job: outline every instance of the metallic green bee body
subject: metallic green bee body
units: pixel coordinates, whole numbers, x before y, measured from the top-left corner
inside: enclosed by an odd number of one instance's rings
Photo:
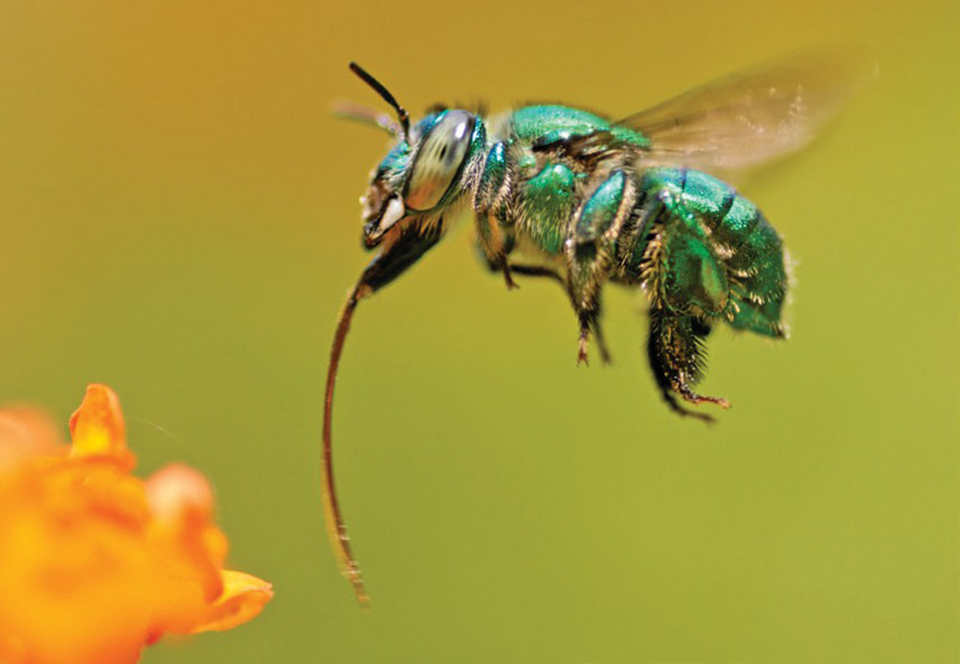
[[[479,246],[490,268],[502,271],[510,287],[514,271],[553,277],[565,285],[580,325],[578,360],[586,360],[589,335],[594,332],[605,360],[608,356],[600,331],[601,291],[606,281],[643,288],[650,300],[649,361],[665,399],[678,413],[689,414],[676,402],[675,393],[690,402],[710,401],[726,405],[722,399],[699,396],[692,390],[703,370],[702,340],[716,320],[773,337],[784,336],[779,316],[787,285],[780,238],[756,208],[727,184],[705,173],[685,168],[647,167],[645,157],[652,143],[642,132],[578,109],[555,105],[523,107],[488,125],[482,116],[462,110],[444,110],[429,115],[413,127],[407,140],[400,140],[375,171],[365,202],[365,243],[372,247],[388,241],[385,257],[399,241],[405,256],[429,249],[442,235],[453,207],[467,200],[474,214]],[[416,231],[431,229],[423,238]]]
[[[754,204],[708,172],[736,173],[801,147],[851,92],[861,73],[860,63],[828,53],[789,61],[728,77],[616,122],[584,110],[558,105],[529,105],[492,120],[467,110],[439,108],[411,127],[406,112],[382,85],[354,63],[350,67],[394,108],[397,118],[353,106],[342,108],[343,115],[379,126],[396,137],[396,143],[373,172],[363,203],[364,244],[378,250],[350,295],[337,330],[328,374],[324,429],[325,492],[328,523],[341,563],[362,602],[366,597],[337,504],[332,475],[332,397],[340,354],[353,312],[359,300],[394,280],[441,240],[451,221],[468,207],[474,215],[478,245],[490,269],[502,272],[508,287],[514,287],[513,275],[548,277],[560,283],[568,295],[579,324],[578,361],[585,361],[592,335],[604,360],[609,359],[600,328],[602,290],[608,281],[645,292],[650,306],[647,347],[650,366],[664,399],[677,413],[711,419],[681,406],[678,398],[694,404],[709,402],[728,407],[725,399],[700,396],[693,390],[704,371],[704,340],[717,323],[775,338],[785,336],[780,314],[788,286],[781,238]]]

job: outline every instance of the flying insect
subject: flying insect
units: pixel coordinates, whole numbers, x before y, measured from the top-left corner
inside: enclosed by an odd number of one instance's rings
[[[737,175],[804,146],[865,77],[861,59],[824,51],[734,74],[617,121],[570,105],[527,104],[490,120],[483,113],[435,105],[416,123],[383,84],[354,62],[349,68],[392,108],[393,115],[353,104],[339,106],[339,115],[385,129],[395,140],[383,160],[374,168],[366,194],[361,198],[364,246],[377,251],[348,296],[335,332],[326,385],[323,436],[324,505],[331,539],[342,569],[362,604],[367,597],[336,498],[332,462],[332,412],[334,387],[344,341],[357,303],[395,280],[439,242],[461,211],[473,211],[478,245],[486,265],[514,289],[516,276],[553,279],[564,288],[578,321],[577,362],[586,362],[592,337],[604,362],[610,358],[601,329],[602,289],[609,282],[645,292],[649,305],[648,361],[661,395],[675,413],[710,420],[710,416],[684,406],[709,403],[728,409],[727,400],[695,392],[705,368],[705,339],[718,324],[779,340],[787,335],[781,316],[789,282],[782,239],[756,206],[718,176]]]

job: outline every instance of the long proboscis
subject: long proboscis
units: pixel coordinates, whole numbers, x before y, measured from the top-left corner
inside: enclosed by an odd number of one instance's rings
[[[363,276],[350,293],[341,311],[332,346],[327,376],[324,407],[322,472],[323,480],[323,502],[327,532],[343,575],[351,583],[358,601],[363,606],[369,605],[369,597],[365,588],[359,566],[352,552],[350,541],[338,502],[334,479],[332,453],[332,416],[334,389],[341,355],[352,317],[360,298],[363,281]]]

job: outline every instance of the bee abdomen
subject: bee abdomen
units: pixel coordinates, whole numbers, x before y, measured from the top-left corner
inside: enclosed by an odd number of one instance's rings
[[[754,204],[723,182],[705,173],[685,169],[657,168],[644,173],[637,205],[621,241],[619,255],[627,281],[639,281],[647,285],[653,293],[675,308],[687,301],[711,313],[722,314],[733,327],[781,337],[780,314],[787,286],[781,238]],[[684,287],[678,291],[670,286],[676,282]],[[700,266],[699,275],[693,278],[696,272],[692,267]],[[696,296],[702,291],[712,297]],[[714,264],[722,273],[713,269]]]
[[[783,336],[784,332],[780,322],[781,312],[787,289],[787,280],[784,262],[782,239],[754,204],[727,185],[705,174],[691,171],[687,178],[683,196],[686,204],[698,210],[703,223],[712,231],[711,240],[717,255],[723,257],[730,281],[730,300],[725,312],[728,322],[737,329],[744,329],[770,336]]]
[[[755,205],[728,185],[704,173],[688,170],[682,184],[682,202],[696,215],[707,231],[714,253],[724,261],[730,284],[730,300],[725,312],[727,319],[734,328],[749,330],[771,336],[783,336],[783,329],[780,323],[782,305],[786,295],[787,281],[783,253],[782,239]]]

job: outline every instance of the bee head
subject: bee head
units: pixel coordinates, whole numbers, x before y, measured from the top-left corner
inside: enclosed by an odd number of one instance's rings
[[[463,110],[446,110],[429,115],[414,125],[407,135],[402,137],[373,172],[367,194],[360,200],[363,206],[364,240],[367,247],[377,246],[386,232],[397,225],[439,210],[452,201],[461,190],[459,183],[473,142],[477,116]]]
[[[453,201],[462,190],[460,183],[473,144],[482,140],[483,128],[476,115],[464,110],[442,110],[429,114],[411,127],[408,114],[383,85],[354,62],[349,67],[395,109],[398,121],[370,112],[353,109],[343,113],[349,117],[370,121],[397,136],[397,142],[374,170],[366,194],[361,198],[364,245],[369,248],[378,246],[388,232],[429,217]]]

